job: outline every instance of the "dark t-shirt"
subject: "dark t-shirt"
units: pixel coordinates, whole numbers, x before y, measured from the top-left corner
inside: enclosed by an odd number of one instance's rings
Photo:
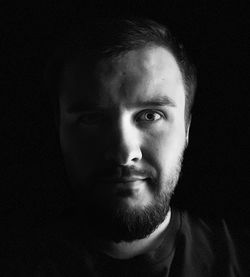
[[[207,221],[202,220],[191,216],[186,212],[181,212],[176,210],[172,210],[171,220],[165,232],[164,238],[160,244],[155,250],[128,260],[121,260],[115,259],[93,250],[87,243],[72,243],[72,240],[68,239],[68,234],[59,222],[48,227],[33,233],[25,244],[20,247],[18,251],[21,255],[16,254],[14,258],[7,259],[4,266],[5,270],[3,276],[61,277],[90,276],[106,276],[111,277],[128,276],[173,277],[194,277],[219,276],[221,277],[244,276],[240,264],[239,254],[240,249],[237,249],[235,244],[224,221],[211,224]]]

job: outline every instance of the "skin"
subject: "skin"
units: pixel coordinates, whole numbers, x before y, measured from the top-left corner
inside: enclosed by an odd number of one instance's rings
[[[155,205],[158,195],[164,192],[170,195],[173,191],[177,182],[182,158],[188,139],[189,124],[185,125],[184,115],[185,107],[185,92],[181,73],[173,55],[163,47],[153,46],[134,50],[115,58],[100,61],[90,71],[83,61],[68,63],[65,68],[61,86],[59,135],[61,147],[70,182],[80,201],[91,204],[95,204],[99,210],[141,211],[149,206]],[[165,219],[148,238],[139,239],[129,243],[117,243],[111,242],[106,248],[111,255],[121,258],[131,257],[132,253],[128,249],[133,243],[133,253],[140,253],[154,243],[166,227]],[[175,181],[171,186],[168,180],[174,176]]]

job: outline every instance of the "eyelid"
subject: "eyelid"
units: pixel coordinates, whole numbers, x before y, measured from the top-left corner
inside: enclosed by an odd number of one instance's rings
[[[159,114],[162,118],[166,118],[166,116],[164,112],[160,110],[154,109],[146,109],[141,111],[136,115],[135,120],[136,118],[136,122],[138,118],[142,115],[148,112],[149,113],[155,113]],[[147,121],[150,122],[150,120]],[[157,121],[156,119],[155,121]]]
[[[77,113],[77,115],[81,115],[80,116],[82,115],[91,114],[103,114],[104,112],[104,110],[100,109],[85,109],[87,110],[83,110]]]
[[[79,113],[77,121],[82,124],[84,125],[88,125],[95,124],[98,122],[103,120],[105,116],[103,112],[97,111],[86,111]],[[84,122],[81,121],[84,119],[85,116],[86,118],[86,121]],[[90,117],[93,116],[93,118],[87,118],[88,117]]]
[[[148,108],[150,109],[145,109],[138,112],[135,116],[135,121],[141,122],[144,121],[149,123],[150,122],[155,122],[163,118],[167,119],[166,111],[163,111],[158,109]],[[84,116],[86,116],[86,122],[87,125],[87,121],[90,119],[90,120],[91,121],[91,118],[88,118],[87,117],[89,117],[93,116],[92,121],[101,121],[110,119],[108,115],[102,110],[103,111],[97,110],[90,110],[86,111],[82,111],[81,113],[79,113],[77,117],[78,117],[77,121],[79,122],[83,119],[84,122]],[[154,113],[159,115],[160,117],[159,119],[153,120],[140,119],[140,117],[147,113]],[[91,122],[90,122],[88,123],[91,124]],[[84,124],[85,124],[85,123],[81,123]]]

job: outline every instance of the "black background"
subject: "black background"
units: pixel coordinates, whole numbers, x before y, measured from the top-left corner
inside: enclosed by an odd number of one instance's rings
[[[68,201],[68,194],[63,179],[63,168],[51,109],[47,96],[43,91],[43,70],[47,59],[53,52],[53,46],[70,23],[80,22],[94,16],[104,16],[119,17],[128,15],[145,16],[167,24],[181,39],[194,60],[198,69],[198,89],[194,107],[189,146],[185,156],[183,172],[173,200],[176,206],[188,209],[198,214],[212,216],[216,215],[224,217],[233,225],[250,227],[249,180],[248,144],[249,110],[249,44],[247,40],[249,33],[249,13],[245,2],[235,1],[217,1],[220,3],[205,1],[129,1],[113,4],[106,1],[87,1],[82,8],[79,2],[55,1],[28,3],[21,1],[17,4],[5,1],[0,1],[1,35],[0,104],[1,102],[0,129],[1,167],[0,213],[6,217],[21,211],[23,217],[40,219],[47,214],[53,214]]]

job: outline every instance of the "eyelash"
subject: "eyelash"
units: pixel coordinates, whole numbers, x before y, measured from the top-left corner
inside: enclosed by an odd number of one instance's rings
[[[150,124],[157,122],[163,118],[166,118],[165,114],[163,112],[154,110],[144,110],[140,112],[136,115],[135,120],[135,121],[139,123]],[[85,125],[94,125],[99,122],[100,124],[103,119],[104,119],[105,115],[101,114],[90,113],[86,113],[86,114],[79,117],[78,120],[79,123]],[[142,119],[142,116],[144,116],[147,114],[151,114],[158,115],[159,117],[159,118],[151,120],[149,119]],[[92,117],[90,119],[90,121],[88,117]],[[93,117],[97,116],[96,117],[96,118]]]
[[[139,115],[136,116],[136,120],[137,122],[140,121],[144,122],[151,123],[158,121],[163,118],[165,118],[165,116],[162,112],[153,110],[145,110],[141,112],[140,111]],[[150,120],[144,119],[140,120],[139,117],[148,114],[146,113],[151,114],[156,114],[160,117],[158,119],[154,120]]]
[[[85,125],[94,125],[98,122],[102,121],[102,120],[104,116],[104,115],[96,113],[86,113],[82,115],[78,118],[78,123]]]

